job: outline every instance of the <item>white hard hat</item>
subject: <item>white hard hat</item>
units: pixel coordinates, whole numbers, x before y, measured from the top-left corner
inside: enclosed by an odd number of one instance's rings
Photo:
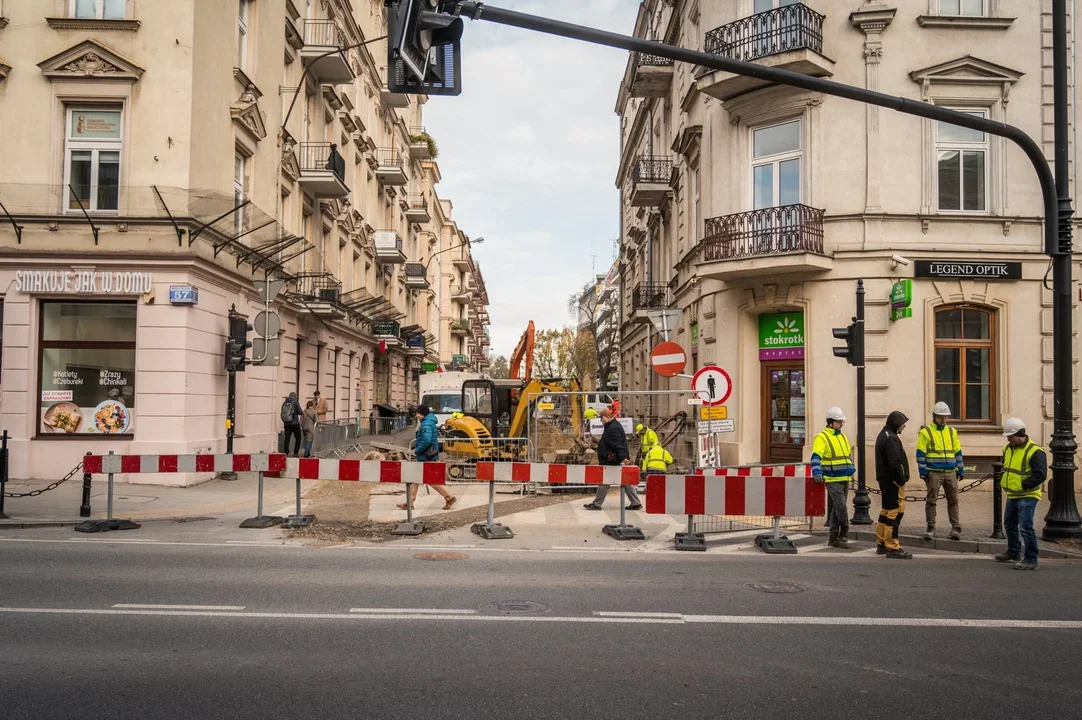
[[[932,407],[931,414],[934,416],[950,417],[951,413],[950,407],[945,402],[939,401]]]
[[[827,419],[831,421],[845,421],[846,418],[844,413],[840,407],[835,406],[828,409],[827,414]]]
[[[1009,418],[1004,425],[1003,434],[1004,437],[1010,437],[1020,432],[1025,430],[1025,424],[1020,418]]]

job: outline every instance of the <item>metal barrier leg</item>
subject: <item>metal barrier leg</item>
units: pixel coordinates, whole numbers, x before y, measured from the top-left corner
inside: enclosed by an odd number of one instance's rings
[[[427,524],[422,520],[413,521],[413,500],[410,484],[405,484],[406,496],[407,521],[396,524],[391,531],[391,535],[401,535],[414,536],[422,534],[427,528]]]
[[[267,516],[263,515],[264,474],[261,470],[258,474],[258,487],[257,516],[246,519],[240,524],[240,528],[246,528],[263,529],[280,524],[284,520],[279,516]]]
[[[76,532],[95,533],[117,530],[128,530],[141,528],[141,524],[127,519],[113,519],[114,474],[109,472],[107,488],[107,518],[103,520],[87,520],[73,527]],[[110,455],[115,454],[111,450]]]
[[[703,533],[694,533],[693,517],[690,513],[687,517],[687,531],[684,533],[675,533],[675,549],[685,551],[706,551],[705,538]]]
[[[296,507],[295,514],[286,518],[281,527],[295,529],[308,527],[316,520],[315,516],[310,514],[306,515],[302,514],[301,499],[301,481],[298,477],[296,481]]]
[[[494,521],[495,487],[495,482],[489,482],[489,493],[487,513],[487,523],[477,523],[471,526],[471,531],[484,539],[505,539],[514,537],[514,534],[510,528]]]
[[[771,554],[797,554],[797,549],[794,543],[786,536],[781,534],[780,527],[780,516],[774,516],[772,533],[766,534],[762,534],[756,537],[755,543],[764,553]]]
[[[638,527],[627,525],[626,520],[626,506],[625,502],[627,493],[622,485],[618,486],[618,490],[617,494],[620,502],[620,521],[619,525],[605,525],[602,532],[617,540],[645,540],[645,536],[642,530]]]
[[[993,463],[993,510],[994,514],[993,523],[993,529],[990,539],[1005,539],[1003,524],[1003,506],[1001,481],[1003,468],[1002,463]]]

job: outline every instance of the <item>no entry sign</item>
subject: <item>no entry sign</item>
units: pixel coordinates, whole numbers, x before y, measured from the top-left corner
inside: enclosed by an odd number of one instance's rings
[[[684,371],[686,364],[686,355],[682,347],[674,342],[666,341],[660,343],[654,347],[651,353],[651,361],[654,371],[664,377],[673,377]]]
[[[692,380],[692,389],[696,396],[701,399],[704,405],[711,406],[721,405],[731,396],[732,382],[727,372],[718,366],[706,366],[697,372]]]

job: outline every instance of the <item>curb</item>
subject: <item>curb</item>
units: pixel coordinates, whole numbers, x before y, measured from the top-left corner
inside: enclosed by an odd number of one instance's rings
[[[28,529],[39,528],[62,527],[72,527],[84,521],[82,519],[73,521],[66,520],[46,521],[24,521],[16,520],[0,521],[0,530]]]
[[[942,538],[927,540],[921,536],[904,534],[899,537],[904,540],[907,547],[939,550],[957,552],[994,555],[1005,551],[1007,547],[1006,541],[992,540],[953,540]],[[1039,550],[1039,558],[1046,559],[1059,559],[1082,560],[1082,554],[1041,546]],[[862,530],[855,530],[850,526],[849,537],[854,540],[877,542],[877,536],[874,531]],[[813,534],[825,536],[829,534],[827,530],[816,529]]]

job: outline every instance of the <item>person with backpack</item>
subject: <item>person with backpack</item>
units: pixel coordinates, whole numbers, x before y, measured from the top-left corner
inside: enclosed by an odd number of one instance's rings
[[[285,454],[299,457],[303,441],[301,425],[301,418],[302,412],[296,392],[291,392],[281,406],[280,415],[284,428],[284,439],[283,450]],[[290,441],[292,437],[296,437],[295,449],[291,454],[290,450]]]
[[[414,450],[416,462],[437,462],[439,457],[439,433],[437,416],[433,413],[427,405],[420,405],[416,410],[416,416],[419,422],[415,440]],[[448,510],[457,502],[457,498],[452,495],[443,485],[431,485],[444,498],[445,502],[443,509]],[[415,502],[419,486],[411,483],[408,488],[408,501],[412,507]],[[407,507],[406,502],[396,506],[404,511]]]

